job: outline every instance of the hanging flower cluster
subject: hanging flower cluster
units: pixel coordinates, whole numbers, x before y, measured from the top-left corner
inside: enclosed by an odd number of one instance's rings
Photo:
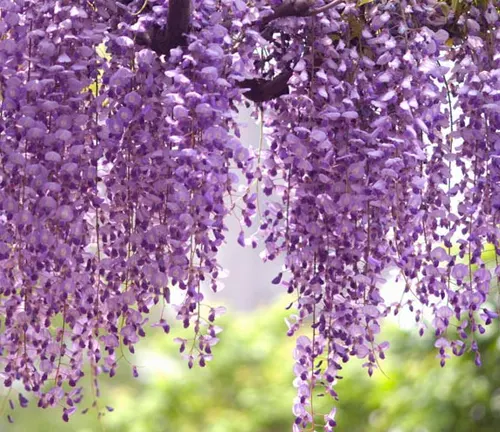
[[[184,327],[194,327],[191,340],[176,338],[190,367],[210,361],[219,330],[213,321],[225,310],[203,304],[205,289],[218,290],[218,250],[225,240],[225,218],[239,209],[243,227],[255,226],[265,248],[266,261],[284,255],[285,269],[272,282],[287,288],[297,312],[288,320],[290,337],[300,330],[294,355],[297,393],[294,432],[322,424],[327,432],[335,427],[335,408],[319,423],[313,405],[316,390],[337,397],[334,387],[343,362],[358,356],[371,376],[390,345],[377,339],[383,317],[407,307],[413,312],[422,335],[426,327],[425,314],[429,312],[442,366],[450,355],[473,350],[477,365],[481,362],[475,338],[498,314],[487,303],[491,283],[500,277],[500,266],[491,272],[480,257],[487,246],[500,250],[500,21],[497,1],[465,1],[451,5],[433,0],[350,1],[136,0],[130,1],[0,0],[0,377],[7,388],[18,382],[38,400],[39,407],[64,406],[63,419],[67,421],[81,399],[84,362],[89,362],[94,398],[99,397],[98,376],[103,373],[113,376],[125,349],[131,352],[150,324],[171,331],[165,315],[154,321],[148,314],[156,303],[170,308]],[[252,103],[263,118],[268,144],[255,153],[239,141],[238,103]],[[389,304],[381,294],[384,271],[397,267],[402,285],[400,302]],[[257,246],[255,235],[247,242],[242,231],[238,242]],[[268,200],[258,212],[259,189]],[[183,298],[173,305],[171,290]],[[20,392],[19,405],[26,406],[27,398]]]

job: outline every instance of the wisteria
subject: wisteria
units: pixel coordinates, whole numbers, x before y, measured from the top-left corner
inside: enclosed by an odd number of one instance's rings
[[[227,218],[237,216],[242,226],[238,242],[260,250],[266,262],[284,256],[284,269],[271,282],[289,293],[291,300],[288,336],[296,336],[295,371],[294,431],[335,428],[335,402],[330,413],[315,412],[314,399],[322,392],[337,398],[335,386],[345,362],[358,357],[370,376],[378,369],[390,345],[379,337],[384,318],[405,309],[414,313],[419,333],[434,333],[438,362],[472,351],[477,366],[482,363],[476,339],[498,316],[497,288],[500,277],[500,265],[487,266],[482,257],[485,250],[500,251],[500,4],[495,0],[461,1],[217,0],[0,0],[0,376],[4,386],[18,393],[16,404],[24,408],[32,398],[41,408],[62,407],[62,418],[67,422],[83,397],[83,382],[90,380],[95,406],[99,407],[99,375],[113,376],[150,325],[170,334],[172,316],[193,333],[190,339],[174,337],[189,367],[210,362],[220,331],[215,319],[225,311],[204,301],[207,291],[218,292],[221,269],[217,253],[226,240]],[[259,146],[240,142],[239,109],[250,105],[263,130]],[[397,303],[385,300],[382,291],[387,270],[398,270]]]

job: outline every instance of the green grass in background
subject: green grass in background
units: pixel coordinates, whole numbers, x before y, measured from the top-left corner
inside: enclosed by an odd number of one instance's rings
[[[293,349],[294,340],[286,337],[284,319],[287,313],[281,303],[271,308],[260,310],[248,315],[230,315],[218,321],[224,330],[220,335],[221,340],[214,350],[214,360],[205,367],[190,370],[177,352],[178,346],[161,332],[152,332],[138,347],[138,353],[133,360],[138,366],[140,377],[134,380],[128,364],[122,359],[116,378],[102,378],[101,408],[109,404],[115,410],[102,417],[102,427],[109,432],[289,432],[293,418],[291,411],[295,390],[292,386]],[[341,400],[337,404],[338,432],[494,432],[500,430],[500,364],[498,332],[490,331],[479,340],[482,351],[483,366],[477,369],[470,354],[450,359],[445,368],[441,368],[431,339],[420,339],[415,332],[404,332],[389,323],[382,338],[391,340],[391,348],[382,366],[387,377],[378,371],[370,378],[357,360],[347,364],[337,388]],[[36,431],[45,432],[96,432],[101,430],[94,410],[85,415],[76,413],[67,424],[61,421],[62,410],[38,410],[32,402],[28,409],[17,408],[14,412],[15,423],[11,426],[2,418],[0,430],[14,432]],[[327,413],[331,400],[316,399],[315,411]],[[92,403],[84,400],[82,408]]]

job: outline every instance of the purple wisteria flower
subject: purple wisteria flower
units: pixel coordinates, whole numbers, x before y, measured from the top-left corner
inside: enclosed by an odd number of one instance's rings
[[[450,356],[472,351],[479,366],[481,359],[474,335],[498,318],[498,308],[488,302],[491,284],[500,282],[500,265],[492,270],[483,259],[486,246],[500,253],[500,19],[495,1],[475,2],[460,12],[433,0],[381,2],[223,1],[182,0],[114,1],[0,1],[0,317],[0,377],[5,387],[24,388],[17,402],[24,408],[32,396],[41,408],[62,407],[62,419],[68,421],[83,397],[84,363],[89,361],[93,403],[97,407],[99,374],[115,375],[124,347],[132,353],[150,325],[169,333],[175,320],[193,331],[191,338],[175,338],[189,367],[207,365],[221,330],[214,322],[226,309],[205,304],[206,290],[218,291],[221,271],[217,253],[226,240],[226,218],[237,213],[241,218],[240,246],[263,247],[262,256],[270,262],[282,254],[285,267],[269,283],[287,288],[295,310],[287,321],[289,337],[299,334],[294,355],[294,432],[322,426],[326,432],[335,429],[335,407],[327,414],[313,411],[318,391],[337,398],[335,387],[343,363],[359,357],[370,376],[378,369],[390,345],[379,336],[384,318],[405,308],[415,313],[421,335],[426,327],[434,330],[439,361],[443,367]],[[263,124],[259,150],[239,140],[238,104],[252,103]],[[396,268],[403,286],[394,305],[382,298],[383,273]],[[171,311],[151,323],[155,304]],[[429,323],[423,322],[424,309],[433,315]]]

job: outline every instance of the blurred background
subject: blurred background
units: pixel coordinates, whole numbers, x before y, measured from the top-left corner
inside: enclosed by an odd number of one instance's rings
[[[96,409],[91,407],[87,414],[75,413],[67,424],[61,420],[62,409],[39,410],[31,400],[28,408],[7,409],[16,421],[9,425],[2,414],[1,431],[23,432],[27,431],[88,432],[101,431],[146,432],[290,432],[293,419],[291,408],[294,396],[292,368],[293,339],[286,337],[284,299],[280,299],[273,305],[245,313],[234,311],[218,321],[224,329],[214,350],[214,360],[205,367],[189,370],[170,337],[154,330],[139,344],[137,356],[127,358],[138,366],[139,378],[133,378],[130,365],[123,358],[117,375],[112,380],[103,375],[99,405],[106,413],[98,422]],[[383,336],[392,342],[387,358],[381,365],[385,375],[377,370],[371,379],[357,361],[346,365],[343,378],[336,387],[340,397],[337,407],[338,430],[342,432],[386,431],[395,432],[492,432],[500,430],[500,341],[497,328],[491,328],[479,340],[484,366],[477,368],[470,354],[450,359],[444,368],[440,368],[432,338],[418,337],[415,330],[403,330],[395,323],[388,323]],[[318,413],[327,413],[332,401],[315,398],[315,408]],[[81,409],[91,405],[93,401],[84,399]],[[17,397],[13,392],[10,396],[17,403]]]

